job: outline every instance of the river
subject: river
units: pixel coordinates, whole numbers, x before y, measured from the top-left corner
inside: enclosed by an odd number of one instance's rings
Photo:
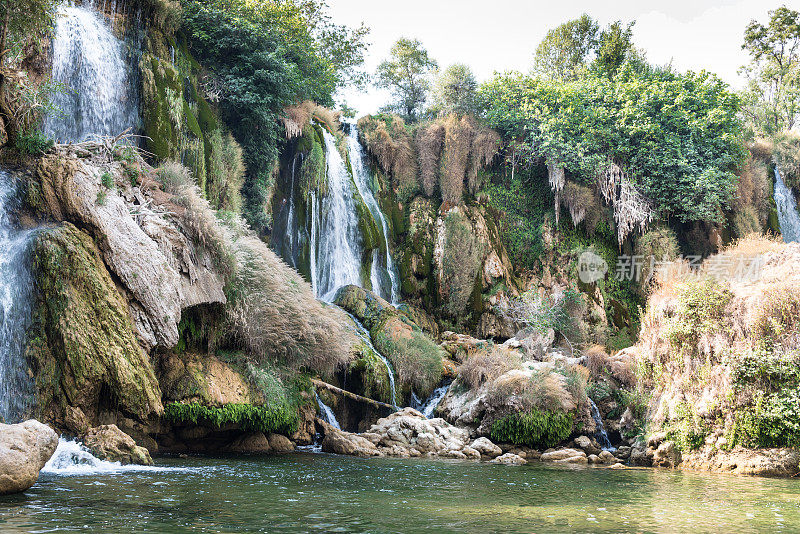
[[[649,469],[553,468],[540,465],[508,466],[474,462],[390,459],[363,459],[323,454],[299,453],[281,456],[156,459],[159,469],[73,474],[43,473],[38,483],[24,494],[0,497],[0,532],[109,532],[385,532],[724,532],[793,531],[800,526],[800,481]]]

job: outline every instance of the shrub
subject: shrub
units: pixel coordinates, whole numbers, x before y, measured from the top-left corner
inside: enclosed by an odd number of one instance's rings
[[[385,321],[382,326],[374,327],[371,332],[376,349],[387,357],[396,371],[398,380],[403,383],[411,384],[415,392],[423,397],[429,395],[441,381],[443,369],[442,360],[444,356],[443,350],[417,327],[410,326],[399,317],[392,317]]]
[[[451,210],[444,218],[445,240],[442,261],[442,288],[445,297],[444,308],[445,312],[452,317],[460,317],[466,309],[484,258],[485,250],[484,245],[473,232],[472,225],[468,217],[459,210]]]
[[[800,348],[800,289],[796,285],[785,283],[779,283],[764,290],[755,312],[751,325],[754,341],[767,348],[794,349]]]
[[[588,187],[569,180],[567,180],[559,196],[560,204],[566,207],[569,211],[574,227],[583,222],[588,232],[593,234],[603,215],[603,208],[600,203],[598,194]]]
[[[657,274],[657,264],[675,261],[680,251],[678,246],[677,237],[673,230],[665,226],[660,226],[649,230],[637,240],[634,255],[640,257],[642,262],[640,283],[637,287],[641,295],[647,295],[652,288]]]
[[[220,129],[216,129],[209,135],[209,142],[211,146],[211,151],[209,159],[207,193],[208,198],[211,204],[215,209],[228,211],[233,213],[240,214],[242,209],[242,195],[241,191],[244,183],[245,168],[242,149],[229,133],[223,133]]]
[[[467,117],[458,117],[454,115],[446,118],[444,122],[445,134],[444,154],[442,158],[440,178],[440,188],[442,196],[442,200],[446,205],[455,206],[461,203],[467,170],[470,160],[470,153],[474,132],[473,122]]]
[[[742,209],[737,211],[734,215],[732,223],[732,233],[737,238],[743,238],[751,234],[757,233],[761,233],[762,229],[762,225],[759,221],[758,214],[753,206],[745,205]]]
[[[692,354],[697,353],[700,339],[723,329],[724,325],[725,310],[733,295],[731,291],[712,278],[703,278],[698,280],[689,280],[680,284],[677,289],[678,293],[678,301],[674,316],[666,328],[666,336],[672,347],[681,352],[688,350]]]
[[[476,389],[486,383],[490,383],[508,371],[521,367],[521,360],[518,354],[500,346],[494,345],[487,349],[472,353],[458,369],[458,375],[461,381],[471,389]]]
[[[414,151],[413,138],[407,129],[403,119],[395,115],[382,114],[375,116],[366,116],[359,119],[358,126],[361,137],[367,149],[377,160],[384,171],[391,174],[398,192],[398,196],[401,201],[406,201],[413,197],[419,189],[419,185],[417,177],[417,163]]]
[[[108,189],[113,188],[115,184],[114,179],[110,172],[106,171],[101,175],[101,182],[102,186]]]
[[[478,124],[475,128],[470,154],[470,161],[467,179],[468,189],[470,194],[474,195],[478,192],[482,185],[481,179],[481,171],[490,165],[497,155],[499,151],[502,141],[500,135],[494,130]]]
[[[54,145],[54,141],[48,137],[41,131],[37,129],[30,129],[30,130],[19,133],[16,138],[14,143],[17,148],[22,154],[31,155],[40,155],[51,149]]]
[[[179,195],[183,194],[186,188],[191,186],[195,186],[196,183],[188,168],[175,161],[166,161],[160,168],[156,170],[156,177],[165,192],[175,195]]]
[[[572,431],[574,417],[572,413],[542,411],[534,409],[527,413],[515,414],[508,415],[494,422],[491,427],[490,437],[494,442],[503,443],[510,443],[518,445],[526,445],[533,448],[545,449],[553,447],[567,438]]]
[[[507,317],[518,324],[524,324],[539,333],[545,333],[552,329],[561,334],[574,353],[574,345],[582,342],[583,332],[581,318],[585,306],[585,302],[580,294],[571,289],[567,289],[562,292],[548,295],[541,294],[535,290],[531,290],[523,294],[520,298],[512,300],[507,308],[503,310]]]

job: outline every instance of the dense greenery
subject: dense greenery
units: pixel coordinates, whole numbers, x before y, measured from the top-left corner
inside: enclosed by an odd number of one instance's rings
[[[515,139],[524,144],[528,161],[541,158],[562,164],[575,180],[593,185],[599,169],[609,162],[619,162],[630,177],[654,203],[662,216],[674,216],[683,221],[721,219],[721,209],[729,205],[736,188],[735,170],[746,154],[741,139],[741,126],[737,117],[740,100],[718,79],[709,73],[683,74],[656,68],[637,69],[627,63],[613,79],[594,73],[574,82],[562,83],[513,73],[498,76],[484,85],[481,90],[489,124],[502,132],[507,139]]]
[[[206,406],[196,403],[170,403],[165,406],[164,416],[167,420],[177,423],[205,424],[218,428],[226,424],[231,423],[239,425],[242,430],[248,431],[275,432],[285,434],[290,434],[297,430],[298,422],[297,413],[281,403],[276,409],[269,406],[258,406],[247,404],[227,404],[220,407],[212,406]]]
[[[419,41],[405,38],[400,38],[393,46],[390,53],[390,58],[380,64],[377,72],[379,85],[392,91],[394,100],[387,106],[387,110],[400,113],[406,121],[413,121],[418,117],[427,98],[427,94],[430,87],[429,75],[437,66],[436,62],[432,59]]]
[[[526,413],[508,415],[494,422],[491,427],[490,436],[493,441],[499,443],[509,443],[529,446],[534,448],[545,449],[552,447],[565,440],[570,434],[572,430],[574,418],[574,414],[558,411],[544,411],[533,408],[530,412]]]

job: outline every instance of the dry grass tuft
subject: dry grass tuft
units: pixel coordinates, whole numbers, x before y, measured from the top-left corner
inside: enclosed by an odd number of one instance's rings
[[[416,133],[415,140],[419,157],[419,163],[423,190],[426,196],[430,197],[434,194],[437,182],[437,177],[440,157],[444,143],[445,133],[445,126],[437,122],[434,122],[428,126],[419,128]]]
[[[590,233],[593,233],[601,219],[603,212],[603,208],[600,203],[599,199],[599,195],[586,186],[567,180],[559,197],[560,203],[568,209],[574,226],[583,222]]]
[[[480,178],[480,171],[489,166],[498,154],[502,143],[501,137],[496,131],[481,125],[475,125],[475,132],[472,143],[470,163],[467,180],[469,192],[474,195],[478,192],[482,185]]]
[[[519,369],[521,365],[521,359],[518,353],[509,350],[500,346],[494,345],[488,349],[471,354],[459,368],[458,375],[463,383],[467,384],[470,389],[476,389],[486,383],[491,383],[512,369]]]
[[[753,158],[760,160],[765,163],[770,162],[771,160],[774,149],[774,144],[771,140],[763,138],[759,138],[747,145]]]
[[[419,190],[419,184],[417,178],[417,163],[412,136],[408,131],[402,118],[393,115],[363,116],[358,122],[358,127],[367,150],[375,157],[384,171],[391,174],[402,199],[408,199]]]
[[[286,139],[292,139],[300,136],[313,119],[324,125],[329,132],[333,134],[340,129],[340,121],[341,113],[321,106],[310,100],[305,101],[285,109],[284,108],[282,120],[286,133]]]
[[[468,166],[470,162],[470,152],[475,131],[472,120],[466,117],[450,116],[444,119],[445,137],[444,155],[442,159],[442,167],[440,187],[443,201],[446,205],[453,206],[460,204],[462,200],[465,179]]]

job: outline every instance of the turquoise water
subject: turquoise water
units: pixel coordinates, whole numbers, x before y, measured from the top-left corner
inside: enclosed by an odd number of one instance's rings
[[[263,457],[160,459],[156,463],[169,469],[76,475],[42,474],[37,485],[23,495],[0,497],[0,532],[265,532],[422,532],[726,532],[797,531],[800,527],[800,481],[653,470],[627,470],[547,468],[540,465],[508,466],[469,462],[389,459],[362,459],[321,454],[300,453],[283,456]]]

